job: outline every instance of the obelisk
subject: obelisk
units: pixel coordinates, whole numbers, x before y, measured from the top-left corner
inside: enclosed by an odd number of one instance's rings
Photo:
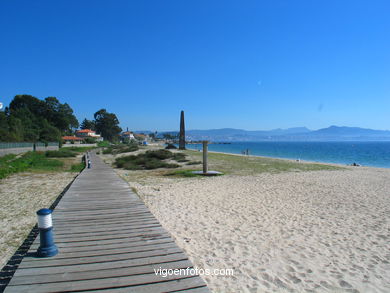
[[[179,149],[181,150],[185,150],[185,128],[184,115],[184,111],[181,111],[180,125],[179,142]]]

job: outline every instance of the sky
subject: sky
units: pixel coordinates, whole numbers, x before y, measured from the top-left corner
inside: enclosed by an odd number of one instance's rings
[[[325,128],[331,125],[360,127],[378,129],[390,129],[390,16],[390,2],[375,0],[293,0],[222,1],[204,0],[117,0],[113,1],[83,0],[32,1],[0,0],[0,101],[7,105],[16,94],[29,94],[42,99],[52,95],[71,106],[80,122],[85,118],[92,119],[93,113],[102,108],[117,115],[123,128],[134,130],[178,130],[181,110],[185,111],[187,129],[237,128],[251,130],[263,130],[305,126],[311,129]]]

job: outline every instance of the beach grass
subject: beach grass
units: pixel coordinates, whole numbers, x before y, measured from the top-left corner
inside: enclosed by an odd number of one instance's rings
[[[1,159],[0,164],[0,179],[4,178],[12,174],[29,170],[54,171],[60,169],[64,164],[62,161],[54,159],[50,159],[46,157],[44,153],[40,152],[28,152],[20,156],[6,156]]]
[[[28,152],[23,154],[17,155],[12,154],[0,157],[0,180],[13,174],[26,171],[33,172],[62,172],[66,171],[71,172],[79,172],[84,168],[84,164],[82,163],[80,158],[77,158],[77,155],[85,150],[85,148],[71,148],[67,149],[61,149],[57,151],[37,152]]]
[[[80,172],[84,169],[85,165],[83,162],[79,162],[81,163],[72,164],[70,167],[69,171],[71,172],[75,172],[79,173]]]
[[[130,171],[122,174],[126,179],[131,178],[136,181],[141,182],[158,177],[163,178],[178,178],[199,179],[203,177],[192,173],[194,171],[202,171],[202,153],[197,151],[189,150],[175,150],[167,156],[163,149],[152,146],[144,149],[140,149],[137,155],[122,156],[118,155],[101,155],[104,161],[114,167]],[[208,157],[208,169],[221,172],[225,175],[237,175],[241,176],[254,175],[264,173],[270,173],[275,174],[289,172],[295,172],[318,171],[327,170],[331,171],[336,170],[348,170],[340,166],[320,163],[298,162],[291,160],[229,154],[209,152]],[[160,154],[159,159],[149,157],[146,153]],[[152,166],[145,167],[144,164],[152,159]],[[164,163],[173,163],[175,166],[167,166]],[[171,168],[175,167],[175,171]]]
[[[97,148],[95,147],[87,147],[73,146],[71,147],[62,148],[59,150],[63,150],[64,149],[79,153],[83,153],[91,150]]]
[[[180,153],[173,153],[167,150],[161,149],[159,150],[149,150],[143,153],[136,155],[123,156],[115,159],[115,166],[119,168],[123,168],[129,170],[149,170],[163,168],[176,168],[180,166],[174,163],[170,163],[165,160],[172,159],[177,161],[184,160],[186,154]]]
[[[251,175],[261,173],[272,173],[291,172],[310,171],[333,170],[339,170],[346,169],[341,167],[332,165],[317,163],[297,162],[290,160],[269,158],[252,156],[246,156],[208,152],[208,169],[222,172],[226,174],[241,175]],[[202,159],[202,153],[200,152],[189,150],[184,151],[192,161],[198,161]]]
[[[46,151],[46,153],[45,153],[47,157],[59,158],[66,157],[74,157],[78,154],[76,152],[70,149],[64,148],[62,148],[58,150]]]

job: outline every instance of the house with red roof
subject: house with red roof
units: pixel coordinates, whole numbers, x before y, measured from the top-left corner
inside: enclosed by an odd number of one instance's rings
[[[93,130],[89,129],[84,129],[80,130],[77,130],[75,134],[76,134],[76,138],[77,137],[84,139],[89,137],[92,138],[96,139],[96,141],[103,141],[103,139],[100,134],[95,134],[97,133]]]
[[[133,132],[129,131],[124,131],[126,132],[122,132],[121,135],[122,140],[126,140],[126,139],[130,140],[134,140],[135,138]]]
[[[76,144],[80,144],[84,139],[79,137],[73,136],[63,136],[62,139],[65,144],[73,143]]]

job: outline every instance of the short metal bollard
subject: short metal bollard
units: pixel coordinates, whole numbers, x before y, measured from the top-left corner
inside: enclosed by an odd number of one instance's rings
[[[48,209],[41,209],[37,211],[38,219],[38,225],[40,236],[40,245],[37,251],[37,257],[48,257],[55,256],[58,252],[57,246],[54,243],[53,233],[52,218],[52,210]]]
[[[92,168],[91,167],[91,162],[92,161],[88,160],[88,169]]]

